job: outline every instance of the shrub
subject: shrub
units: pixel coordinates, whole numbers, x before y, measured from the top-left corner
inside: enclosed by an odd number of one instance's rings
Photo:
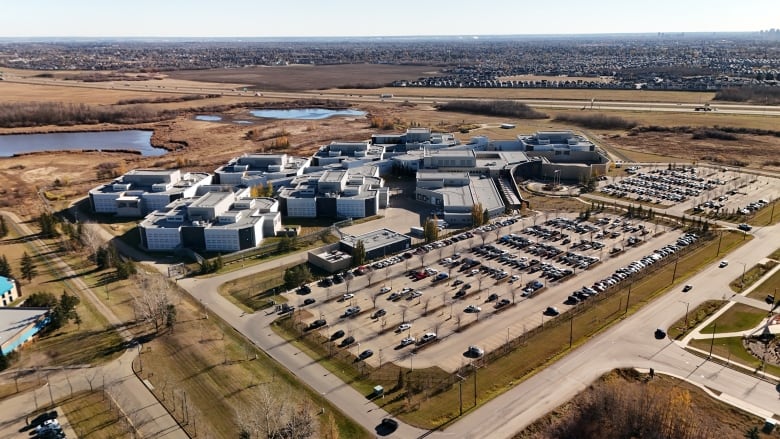
[[[553,120],[557,122],[566,122],[587,128],[598,129],[630,129],[635,127],[639,124],[637,122],[628,120],[617,116],[610,116],[603,114],[560,114]]]
[[[548,115],[537,111],[525,104],[519,102],[508,100],[492,100],[490,101],[481,100],[477,101],[453,101],[437,105],[436,108],[441,111],[447,111],[460,112],[472,114],[498,116],[504,116],[522,119],[543,119],[548,118]]]

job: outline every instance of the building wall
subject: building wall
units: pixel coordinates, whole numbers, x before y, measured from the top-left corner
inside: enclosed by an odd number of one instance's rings
[[[207,251],[237,251],[241,249],[239,238],[238,230],[233,228],[229,229],[216,227],[204,229],[205,246]]]
[[[15,280],[13,279],[0,276],[0,286],[2,286],[2,290],[0,290],[0,297],[2,306],[9,306],[13,302],[20,297],[20,294]]]
[[[145,240],[145,245],[149,250],[158,251],[168,251],[174,249],[182,244],[181,237],[180,228],[144,228]]]
[[[100,213],[116,213],[117,209],[116,203],[116,199],[122,195],[121,191],[114,193],[90,193],[91,203],[95,212]]]
[[[339,216],[351,218],[362,218],[366,216],[366,200],[362,198],[347,198],[341,197],[337,199],[336,204],[337,215]]]
[[[312,218],[317,217],[317,199],[312,197],[313,198],[286,198],[286,204],[287,216],[294,217],[310,217]]]

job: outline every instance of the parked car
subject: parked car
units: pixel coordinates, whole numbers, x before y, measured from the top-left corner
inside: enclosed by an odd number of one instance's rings
[[[397,332],[402,332],[410,329],[412,325],[409,323],[403,323],[399,325],[396,331]]]
[[[386,315],[386,310],[384,309],[377,309],[371,316],[371,318],[375,319],[383,316]]]
[[[481,308],[477,306],[473,305],[468,305],[464,310],[464,312],[469,313],[477,313],[481,312]]]
[[[341,347],[345,347],[350,345],[354,343],[355,342],[355,338],[353,336],[349,336],[342,340],[342,341],[340,344]]]
[[[331,341],[336,340],[344,336],[345,335],[345,331],[341,330],[338,330],[331,335],[330,339]]]
[[[364,360],[372,356],[373,355],[373,351],[369,349],[366,350],[360,353],[358,358],[361,360]]]
[[[434,333],[425,333],[420,339],[417,344],[422,344],[427,343],[436,339],[437,335]]]
[[[551,316],[556,316],[560,314],[560,312],[556,307],[550,306],[545,309],[544,314]]]
[[[352,293],[346,293],[348,294],[344,294],[341,299],[343,301],[349,300],[355,297],[356,296]]]
[[[406,337],[401,340],[400,344],[401,346],[405,346],[413,344],[417,341],[416,340],[415,338],[410,336],[411,337]]]
[[[386,293],[392,290],[391,289],[391,288],[387,286],[382,286],[384,287],[380,288],[379,293],[382,294]]]
[[[481,348],[473,345],[468,347],[467,352],[467,356],[474,358],[479,358],[483,356],[485,351]]]
[[[313,298],[308,298],[304,300],[303,305],[310,305],[315,303],[317,301]]]
[[[738,225],[738,229],[741,230],[745,231],[749,231],[753,228],[751,226],[745,223],[743,223]]]
[[[493,293],[489,295],[486,300],[488,302],[490,302],[498,300],[498,294],[494,293]]]
[[[318,319],[309,324],[308,329],[311,330],[319,328],[325,326],[327,323],[325,319]]]
[[[307,294],[311,293],[311,288],[307,285],[302,285],[298,290],[299,293],[304,295]]]

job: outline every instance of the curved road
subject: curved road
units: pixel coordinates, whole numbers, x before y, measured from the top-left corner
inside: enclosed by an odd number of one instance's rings
[[[658,372],[677,376],[720,393],[718,398],[761,416],[780,412],[780,401],[774,385],[705,360],[686,351],[674,341],[654,339],[653,334],[656,327],[668,327],[685,313],[684,299],[693,310],[702,301],[733,296],[727,284],[741,273],[742,264],[732,264],[726,268],[708,267],[687,281],[697,286],[687,294],[674,289],[646,306],[638,312],[577,348],[559,361],[441,431],[431,433],[432,437],[496,438],[509,437],[568,400],[604,373],[618,367],[654,368]],[[333,376],[325,369],[276,335],[268,326],[277,315],[260,313],[245,316],[240,309],[216,293],[216,288],[227,279],[240,277],[263,269],[261,264],[221,276],[202,279],[189,278],[180,280],[179,284],[278,361],[366,428],[372,430],[387,414],[356,391]],[[780,225],[758,229],[754,239],[727,257],[731,260],[753,265],[776,249]],[[424,431],[402,424],[397,437],[409,437],[425,434]]]

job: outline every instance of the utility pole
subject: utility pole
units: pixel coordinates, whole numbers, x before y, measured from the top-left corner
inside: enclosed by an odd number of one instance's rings
[[[721,245],[723,233],[723,231],[721,230],[719,239],[717,251],[716,256],[718,256],[720,252]]]
[[[573,337],[573,325],[574,315],[572,314],[570,318],[570,330],[569,345],[569,349],[573,348],[572,347]]]
[[[715,334],[717,326],[716,323],[713,323],[713,331],[712,336],[710,349],[708,359],[710,359],[712,355],[712,353],[714,342]]]
[[[628,310],[630,302],[630,296],[633,283],[633,282],[629,284],[628,294],[627,297],[627,301],[625,310],[624,314],[626,314]]]

